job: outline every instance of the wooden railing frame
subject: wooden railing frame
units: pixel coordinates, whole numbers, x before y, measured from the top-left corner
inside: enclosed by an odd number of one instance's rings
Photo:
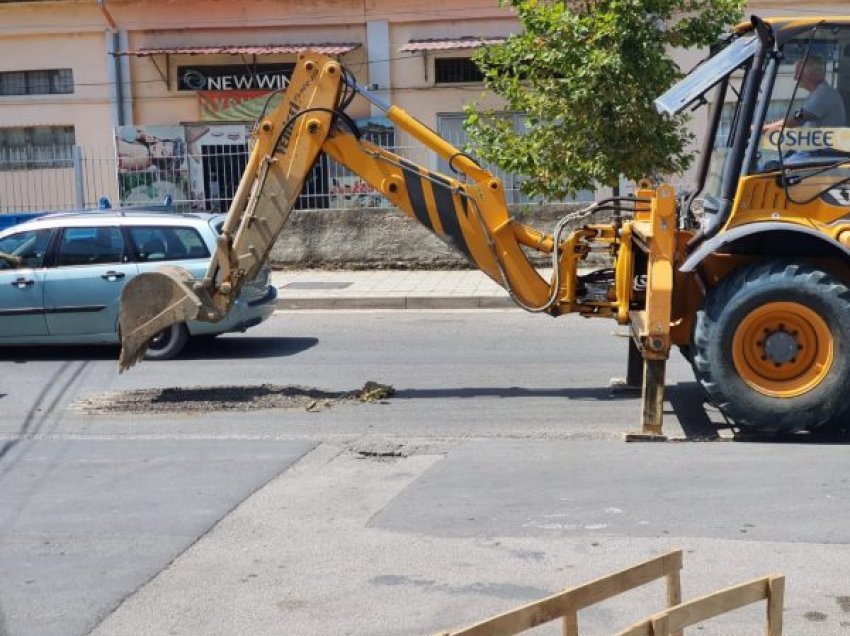
[[[567,589],[550,596],[453,632],[444,632],[439,636],[509,636],[560,618],[563,622],[563,636],[579,636],[577,611],[659,579],[666,578],[668,605],[672,607],[681,602],[680,572],[683,560],[682,550],[676,550],[645,562],[579,586]]]
[[[661,556],[582,585],[566,589],[556,594],[484,620],[456,631],[442,633],[437,636],[509,636],[561,618],[563,636],[579,636],[578,611],[659,579],[666,578],[667,608],[635,623],[616,636],[681,636],[685,628],[756,602],[766,600],[767,636],[781,636],[785,578],[780,574],[769,575],[723,589],[683,603],[681,599],[681,584],[680,577],[683,561],[682,550],[675,550]]]

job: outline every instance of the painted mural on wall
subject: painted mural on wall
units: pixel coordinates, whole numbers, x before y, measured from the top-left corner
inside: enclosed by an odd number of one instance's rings
[[[263,112],[271,112],[279,103],[282,97],[282,93],[274,93],[267,91],[244,91],[231,90],[227,91],[198,91],[201,121],[210,122],[237,122],[254,121],[259,118]]]
[[[188,173],[187,146],[183,126],[123,126],[116,129],[116,148],[118,159],[119,198],[123,206],[153,203],[161,203],[169,196],[175,204],[188,201]]]
[[[343,209],[347,208],[376,207],[381,206],[381,196],[367,183],[357,176],[349,176],[341,175],[332,178],[329,191],[330,199],[330,207]]]

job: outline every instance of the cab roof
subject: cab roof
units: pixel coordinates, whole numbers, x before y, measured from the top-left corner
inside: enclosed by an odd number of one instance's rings
[[[836,16],[824,15],[822,16],[790,17],[769,17],[761,19],[772,27],[777,44],[782,44],[802,32],[817,26],[843,26],[850,27],[850,16]],[[741,35],[751,32],[754,28],[751,21],[740,23],[733,28],[734,33]]]

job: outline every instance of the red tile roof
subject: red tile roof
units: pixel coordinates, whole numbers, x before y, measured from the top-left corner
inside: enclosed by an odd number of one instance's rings
[[[286,54],[311,50],[328,55],[339,55],[347,53],[361,46],[361,44],[290,44],[268,45],[235,45],[204,47],[183,47],[143,48],[135,50],[118,51],[114,54],[139,57],[148,57],[158,55],[205,55],[220,54],[235,55],[239,54],[250,55]]]
[[[505,41],[507,37],[497,36],[484,37],[468,36],[451,39],[431,39],[411,40],[399,49],[402,52],[412,52],[469,49],[476,48],[483,45],[494,44],[498,44]]]

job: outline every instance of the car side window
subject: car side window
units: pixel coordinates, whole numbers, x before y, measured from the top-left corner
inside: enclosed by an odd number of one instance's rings
[[[102,227],[72,227],[63,229],[58,251],[57,266],[65,266],[115,264],[126,262],[123,237],[118,227]]]
[[[147,262],[194,259],[210,257],[210,253],[200,234],[195,228],[187,227],[155,226],[129,227],[129,234],[134,247],[135,256],[138,261]]]
[[[19,232],[0,239],[0,252],[15,258],[7,259],[0,258],[0,269],[9,269],[15,267],[26,267],[37,268],[43,265],[50,240],[52,229],[39,229]]]

